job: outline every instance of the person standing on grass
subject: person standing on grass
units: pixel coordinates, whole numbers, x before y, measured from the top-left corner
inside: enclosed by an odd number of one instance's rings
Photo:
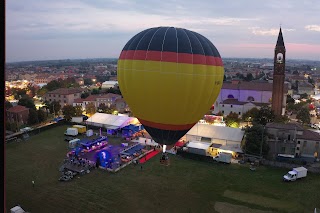
[[[35,183],[35,182],[36,181],[32,180],[32,185],[34,189]]]

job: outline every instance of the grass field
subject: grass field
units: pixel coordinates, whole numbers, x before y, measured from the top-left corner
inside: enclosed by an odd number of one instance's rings
[[[99,169],[68,182],[58,182],[60,174],[58,170],[68,150],[68,143],[64,141],[64,132],[67,126],[61,126],[40,133],[29,138],[27,142],[14,143],[6,144],[6,176],[6,201],[7,211],[19,203],[24,209],[33,213],[46,213],[75,212],[79,213],[108,212],[196,212],[298,212],[313,212],[315,207],[320,208],[320,175],[310,174],[305,179],[291,183],[282,183],[282,176],[287,170],[263,167],[259,167],[255,172],[250,171],[247,165],[234,165],[212,164],[187,159],[177,156],[171,156],[171,165],[167,167],[159,164],[159,155],[153,158],[143,165],[143,170],[138,166],[130,165],[114,175]],[[32,187],[31,180],[35,180],[35,188]],[[113,143],[118,143],[113,138]]]

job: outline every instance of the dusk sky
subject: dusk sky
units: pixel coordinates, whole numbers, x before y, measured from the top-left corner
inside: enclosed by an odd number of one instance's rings
[[[256,0],[226,0],[222,1],[214,0],[203,0],[199,1],[191,0],[142,0],[138,1],[130,0],[38,0],[23,1],[19,0],[7,0],[6,5],[6,62],[37,60],[92,58],[118,58],[123,47],[130,38],[144,29],[161,26],[170,26],[183,28],[197,32],[208,38],[217,48],[222,58],[229,57],[272,58],[277,38],[281,23],[288,59],[303,59],[320,60],[320,5],[318,0],[277,0],[260,1]]]

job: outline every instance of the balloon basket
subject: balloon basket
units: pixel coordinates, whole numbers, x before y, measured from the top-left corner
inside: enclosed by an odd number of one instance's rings
[[[170,160],[168,156],[166,154],[162,154],[161,158],[160,159],[160,164],[162,165],[169,166],[170,164]]]

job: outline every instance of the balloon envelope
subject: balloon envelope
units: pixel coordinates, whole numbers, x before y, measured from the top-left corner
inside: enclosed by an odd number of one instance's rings
[[[205,37],[195,32],[180,28],[168,27],[158,27],[144,30],[136,35],[127,42],[120,55],[118,62],[118,76],[119,86],[122,94],[134,114],[157,143],[170,145],[176,142],[194,126],[210,108],[216,99],[220,91],[222,85],[224,74],[224,70],[222,60],[218,51],[214,45]]]

